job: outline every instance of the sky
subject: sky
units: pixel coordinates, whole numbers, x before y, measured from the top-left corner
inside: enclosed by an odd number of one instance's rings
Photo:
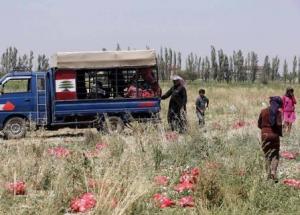
[[[157,50],[162,46],[170,47],[175,50],[181,51],[185,57],[190,51],[202,56],[210,54],[210,46],[214,45],[217,50],[221,48],[226,52],[231,54],[233,50],[241,49],[245,52],[254,51],[259,54],[261,65],[265,55],[278,56],[282,59],[287,58],[291,62],[294,55],[300,56],[300,0],[0,0],[0,54],[9,46],[15,46],[23,53],[32,50],[36,53],[43,53],[50,55],[58,51],[78,51],[101,50],[102,48],[115,49],[118,42],[124,50],[128,47],[139,49],[144,49],[146,45]]]

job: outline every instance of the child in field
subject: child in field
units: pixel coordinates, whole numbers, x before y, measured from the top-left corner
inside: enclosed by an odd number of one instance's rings
[[[209,100],[205,95],[205,91],[204,89],[200,89],[199,92],[199,96],[196,101],[196,113],[199,120],[199,125],[202,126],[205,124],[205,115],[206,107],[207,109],[209,104]]]
[[[297,102],[296,101],[294,94],[294,89],[289,87],[288,89],[287,87],[286,93],[283,97],[282,99],[283,101],[283,116],[284,122],[285,132],[290,133],[292,125],[295,121],[296,119],[295,106]]]

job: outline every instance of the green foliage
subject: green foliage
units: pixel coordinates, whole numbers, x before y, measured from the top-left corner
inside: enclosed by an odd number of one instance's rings
[[[160,49],[160,53],[157,56],[158,67],[159,71],[160,77],[162,80],[170,80],[171,75],[176,74],[181,71],[182,57],[180,52],[177,52],[173,50],[170,48],[164,47],[166,48],[161,47]]]
[[[258,65],[258,57],[256,53],[252,52],[251,53],[250,67],[251,75],[251,82],[254,83],[257,77]]]
[[[2,68],[4,73],[6,73],[16,68],[17,64],[18,56],[18,52],[17,48],[13,47],[10,46],[10,47],[6,49],[6,51],[2,54],[1,61]]]
[[[284,61],[283,76],[284,81],[286,84],[286,82],[289,78],[288,65],[286,60]]]
[[[170,80],[170,77],[175,74],[179,74],[187,79],[192,80],[200,79],[206,82],[211,80],[228,83],[235,82],[259,82],[265,84],[283,79],[286,84],[287,79],[291,83],[300,82],[300,60],[297,61],[297,56],[294,57],[291,73],[288,70],[288,66],[286,60],[283,66],[283,74],[279,69],[280,61],[278,56],[272,58],[268,56],[268,60],[266,63],[266,58],[263,65],[258,65],[259,60],[256,52],[243,53],[242,50],[235,51],[231,54],[224,53],[223,49],[219,49],[216,53],[216,47],[211,46],[210,56],[200,56],[193,52],[187,54],[186,58],[184,60],[180,51],[176,51],[168,47],[161,47],[160,51],[157,55],[157,61],[159,73],[159,78],[162,80]],[[10,47],[2,54],[1,61],[0,73],[6,73],[14,69],[29,70],[30,72],[33,68],[34,53],[31,51],[29,54],[19,55],[17,48],[13,47]],[[44,71],[49,69],[49,58],[44,54],[42,54],[37,56],[37,71]],[[115,50],[121,50],[121,46],[118,42]],[[106,52],[106,47],[101,50]],[[148,45],[145,49],[149,49]],[[127,50],[131,50],[129,46]],[[185,65],[181,64],[185,61]]]
[[[212,79],[215,80],[217,79],[218,75],[218,66],[216,58],[216,51],[214,46],[211,46],[211,59],[212,75]]]
[[[265,59],[263,68],[261,78],[261,83],[264,84],[268,84],[268,81],[270,76],[271,70],[271,66],[269,60],[269,56],[266,56]]]
[[[152,153],[154,164],[155,170],[158,170],[159,169],[161,164],[164,159],[164,155],[162,151],[161,146],[160,146],[157,144],[153,144],[152,149]]]
[[[276,57],[272,59],[272,63],[271,74],[271,79],[272,81],[276,80],[280,78],[279,69],[280,61],[277,55]]]
[[[291,76],[293,76],[291,78],[293,83],[295,83],[297,78],[297,58],[298,57],[294,56],[293,64],[293,68]]]
[[[34,60],[34,54],[31,50],[29,54],[26,54],[20,55],[17,48],[12,46],[8,48],[7,48],[5,52],[2,54],[1,59],[2,70],[1,72],[5,73],[9,72],[13,70],[27,71],[31,71],[33,70]],[[37,69],[40,70],[47,70],[49,67],[49,61],[46,55],[39,55],[37,59],[37,63],[38,65]]]
[[[183,75],[183,73],[184,73],[188,74],[185,76],[189,79],[187,80],[196,80],[196,79],[201,77],[201,57],[197,57],[199,56],[192,54],[194,53],[190,53],[187,58],[186,61],[186,70],[182,73],[179,74]]]
[[[41,54],[43,55],[38,55],[38,60],[37,64],[38,62],[37,70],[40,71],[45,71],[49,69],[49,60],[46,56],[45,54]]]
[[[198,77],[197,73],[189,71],[183,71],[176,73],[179,75],[184,79],[187,80],[195,81]]]

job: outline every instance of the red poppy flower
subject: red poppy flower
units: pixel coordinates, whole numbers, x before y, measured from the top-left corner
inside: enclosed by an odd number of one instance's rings
[[[86,193],[76,198],[71,201],[70,207],[73,213],[74,212],[79,212],[83,213],[86,212],[95,207],[96,203],[96,200],[93,194],[91,193]]]
[[[280,156],[286,159],[291,159],[289,160],[296,159],[299,155],[299,153],[295,152],[284,151],[280,153]]]
[[[161,208],[171,207],[171,206],[175,205],[175,202],[169,198],[164,195],[160,194],[155,194],[153,197],[153,198],[158,206]]]
[[[67,149],[63,147],[59,146],[57,147],[55,147],[48,149],[48,152],[49,154],[58,158],[62,158],[66,157],[70,155],[70,151]]]
[[[195,205],[194,200],[192,196],[185,196],[187,197],[182,197],[179,201],[179,205],[182,207],[194,207]]]
[[[25,195],[26,191],[26,187],[25,182],[21,181],[18,181],[14,182],[6,184],[6,188],[9,192],[14,194],[17,195]]]
[[[283,179],[283,184],[285,184],[289,186],[293,187],[297,189],[300,189],[300,180],[294,179],[285,179],[284,181]]]
[[[169,178],[166,176],[158,176],[154,177],[154,182],[158,185],[167,186],[169,182]]]

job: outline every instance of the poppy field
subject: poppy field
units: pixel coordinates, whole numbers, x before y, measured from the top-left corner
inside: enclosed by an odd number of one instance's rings
[[[281,155],[278,173],[279,182],[275,183],[266,179],[263,154],[260,144],[260,132],[257,126],[257,120],[260,110],[268,105],[268,95],[283,95],[286,85],[251,85],[201,84],[196,82],[187,84],[188,100],[187,112],[188,128],[187,134],[180,134],[169,131],[166,119],[168,101],[162,101],[161,124],[156,125],[132,123],[132,128],[126,128],[123,133],[112,135],[97,133],[96,129],[64,129],[57,131],[32,131],[26,138],[19,140],[0,140],[0,214],[116,214],[171,214],[212,214],[216,215],[229,214],[297,214],[300,210],[300,128],[299,118],[295,123],[290,134],[281,139]],[[200,86],[206,88],[206,95],[210,100],[210,106],[206,113],[206,125],[202,128],[198,127],[195,111],[195,103]],[[300,98],[300,88],[295,87],[295,98]],[[162,86],[164,93],[170,85],[166,83]],[[300,108],[297,107],[298,118],[300,117]]]

